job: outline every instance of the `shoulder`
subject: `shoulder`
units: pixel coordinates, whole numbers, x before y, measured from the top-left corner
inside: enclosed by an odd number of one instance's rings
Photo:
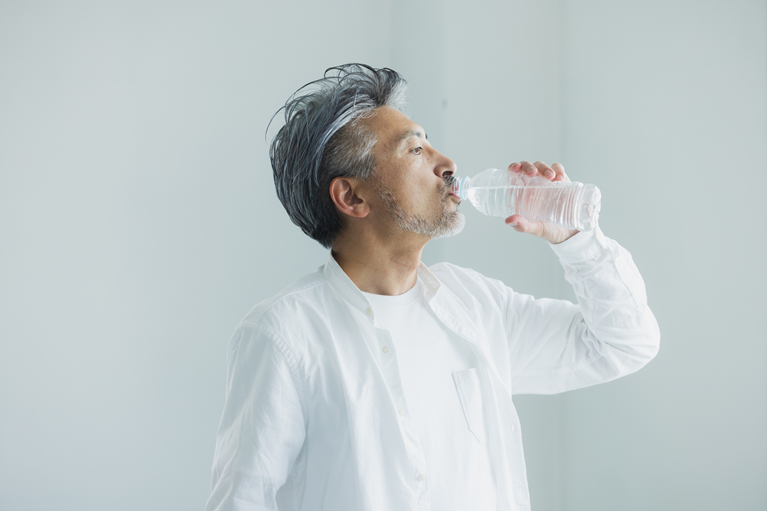
[[[284,320],[292,316],[300,316],[318,305],[318,300],[322,300],[322,295],[328,292],[328,280],[322,273],[321,269],[302,277],[275,295],[253,306],[239,323],[238,328],[253,328],[257,329],[276,326],[276,319]]]
[[[228,356],[232,361],[242,353],[261,353],[265,350],[275,349],[282,353],[297,381],[304,380],[311,367],[317,365],[315,359],[308,355],[317,351],[317,344],[326,337],[331,328],[326,310],[336,308],[340,299],[333,291],[321,269],[303,277],[273,296],[255,305],[245,316],[236,327],[228,345]]]
[[[273,296],[255,305],[236,326],[227,347],[227,361],[230,386],[233,376],[251,382],[264,377],[276,377],[283,366],[288,371],[280,374],[290,374],[304,404],[306,395],[307,365],[306,348],[313,337],[312,333],[324,328],[316,319],[322,315],[318,313],[329,298],[329,284],[326,277],[318,270],[301,278]]]
[[[311,318],[330,292],[328,280],[322,273],[320,269],[303,277],[290,285],[275,295],[255,305],[238,324],[237,329],[251,329],[267,333],[271,332],[281,336],[290,336],[290,326],[298,326]]]

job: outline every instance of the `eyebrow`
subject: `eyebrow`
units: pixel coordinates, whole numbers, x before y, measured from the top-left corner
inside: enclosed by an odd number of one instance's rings
[[[403,131],[397,139],[396,142],[399,143],[408,138],[413,137],[421,138],[422,132],[415,130],[406,130],[408,131]],[[427,141],[429,139],[428,135],[424,135]]]
[[[400,134],[400,136],[396,139],[395,143],[398,144],[407,139],[411,137],[415,137],[419,138],[423,135],[426,140],[428,140],[428,135],[416,130],[408,130]]]

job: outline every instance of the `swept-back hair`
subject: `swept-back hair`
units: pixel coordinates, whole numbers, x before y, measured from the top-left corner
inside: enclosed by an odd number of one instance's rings
[[[329,187],[332,180],[337,177],[369,178],[376,167],[372,149],[376,142],[376,135],[359,120],[373,115],[375,109],[385,105],[404,112],[407,83],[399,74],[388,68],[377,69],[361,64],[348,64],[329,68],[321,79],[308,83],[296,91],[276,114],[284,110],[285,124],[271,142],[270,155],[277,195],[291,219],[306,234],[329,249],[345,225],[330,196]]]

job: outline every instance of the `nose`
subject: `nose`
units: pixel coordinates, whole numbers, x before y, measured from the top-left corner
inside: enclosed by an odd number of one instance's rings
[[[454,175],[457,170],[457,166],[454,161],[438,152],[437,153],[438,159],[438,163],[435,169],[435,173],[438,177],[443,178]]]

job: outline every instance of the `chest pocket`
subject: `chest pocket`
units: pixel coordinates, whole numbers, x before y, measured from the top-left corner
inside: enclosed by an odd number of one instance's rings
[[[487,434],[486,429],[485,412],[487,407],[491,405],[493,397],[490,388],[489,376],[486,370],[481,368],[472,368],[464,370],[453,372],[452,375],[461,404],[468,429],[479,443],[485,443]]]

